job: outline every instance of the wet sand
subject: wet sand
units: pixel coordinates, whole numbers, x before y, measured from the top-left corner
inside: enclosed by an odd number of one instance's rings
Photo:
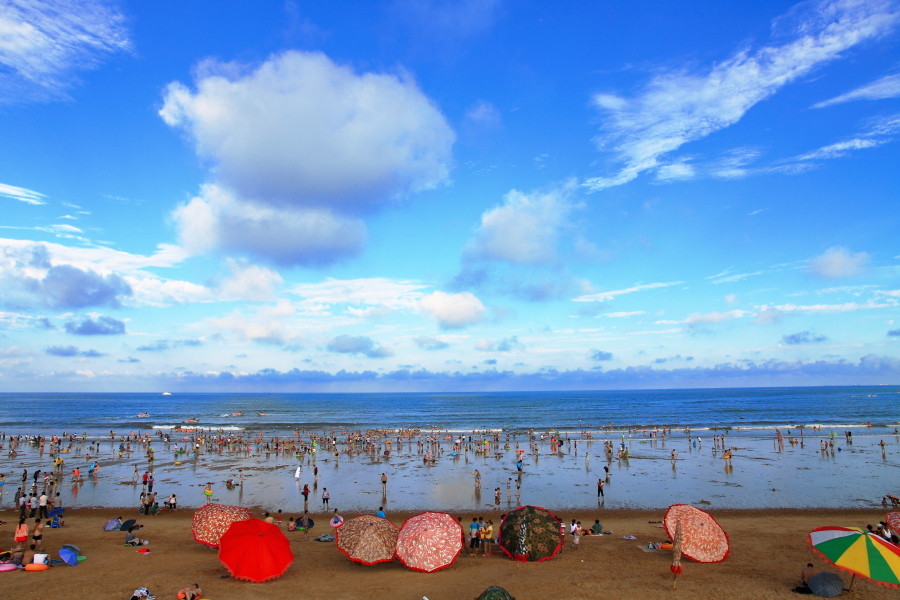
[[[504,510],[522,503],[570,509],[660,509],[674,502],[695,503],[706,500],[712,508],[877,508],[883,495],[900,491],[888,488],[900,466],[900,437],[887,431],[869,435],[856,434],[852,445],[840,436],[833,439],[834,449],[821,452],[821,442],[831,439],[827,432],[807,433],[800,443],[779,445],[771,434],[727,437],[727,444],[734,451],[731,461],[722,460],[722,450],[714,451],[711,435],[697,445],[683,434],[659,440],[639,434],[610,440],[617,449],[624,440],[630,457],[626,459],[606,455],[602,439],[570,439],[555,453],[547,439],[537,441],[537,452],[516,453],[516,444],[528,448],[524,435],[507,444],[491,444],[489,452],[475,453],[476,444],[467,445],[453,456],[453,441],[441,437],[435,446],[418,447],[415,441],[387,446],[385,438],[376,439],[374,451],[347,453],[348,445],[338,444],[338,453],[323,449],[296,457],[294,451],[267,452],[261,444],[251,444],[247,452],[205,450],[195,458],[175,452],[191,445],[195,438],[181,434],[167,444],[154,438],[155,461],[148,462],[144,443],[131,443],[132,451],[118,457],[118,442],[102,441],[94,452],[100,468],[94,476],[88,476],[87,444],[75,444],[66,455],[59,494],[64,507],[138,506],[143,486],[133,483],[134,469],[153,472],[160,501],[175,492],[183,506],[200,506],[207,500],[202,491],[212,481],[213,501],[295,512],[303,508],[302,485],[311,487],[309,510],[320,509],[322,488],[330,490],[332,506],[348,511],[375,511],[381,504],[393,512],[434,509],[458,511]],[[10,507],[23,470],[33,471],[52,469],[52,456],[29,444],[20,444],[16,458],[0,455],[0,472],[7,475],[0,506]],[[610,470],[603,498],[597,498],[597,479],[606,478],[605,465]],[[84,482],[72,483],[71,470],[80,465]],[[387,494],[382,494],[380,473],[388,475]],[[525,457],[520,480],[515,461],[519,455]],[[474,470],[481,472],[482,489],[474,487]],[[238,482],[242,473],[245,485],[225,486],[228,478]],[[501,505],[494,505],[494,490],[501,488]],[[424,462],[425,451],[433,449],[434,461]],[[517,480],[521,484],[518,499],[515,494]],[[294,479],[299,464],[301,477]]]
[[[127,600],[135,588],[146,585],[159,599],[172,599],[179,588],[198,582],[211,600],[284,600],[302,597],[321,599],[411,599],[450,600],[475,598],[489,585],[502,585],[518,600],[557,598],[662,598],[756,600],[792,598],[801,567],[811,561],[818,569],[829,570],[807,545],[807,532],[821,525],[863,525],[884,519],[883,510],[711,510],[731,539],[731,555],[720,564],[698,564],[684,559],[684,572],[672,590],[671,551],[646,552],[640,548],[665,536],[655,522],[662,519],[663,511],[602,510],[558,511],[558,516],[566,522],[577,517],[584,525],[598,518],[613,535],[583,538],[580,550],[565,549],[554,559],[538,563],[518,563],[500,556],[471,558],[463,555],[448,569],[430,574],[409,571],[398,562],[367,567],[352,563],[330,543],[303,541],[301,533],[288,533],[296,560],[283,577],[260,585],[221,577],[226,573],[215,552],[195,542],[190,533],[192,509],[143,518],[125,509],[69,509],[64,527],[45,531],[45,545],[55,557],[61,544],[76,544],[88,559],[75,567],[60,565],[40,573],[22,572],[0,573],[0,595],[19,600],[46,600],[50,598],[93,598],[107,600]],[[151,540],[150,553],[141,554],[123,544],[123,533],[102,531],[103,523],[119,515],[138,518],[146,525],[139,535]],[[843,598],[892,599],[899,593],[858,577],[851,592],[844,592]],[[8,510],[0,511],[2,547],[10,542],[15,514]],[[465,522],[478,514],[499,522],[499,511],[458,513]],[[330,528],[319,525],[328,521],[325,514],[317,516],[316,535]],[[396,513],[387,516],[399,526],[409,513]],[[623,540],[624,535],[635,535],[637,540]]]

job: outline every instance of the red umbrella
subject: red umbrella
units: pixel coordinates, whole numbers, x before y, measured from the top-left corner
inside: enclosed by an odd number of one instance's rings
[[[220,538],[234,522],[253,518],[250,510],[243,507],[210,503],[195,511],[192,520],[192,533],[196,542],[215,548],[219,547]]]
[[[261,582],[278,577],[284,573],[293,561],[293,554],[288,540],[277,525],[268,523],[257,518],[234,522],[220,539],[219,559],[226,567],[234,578],[250,581]]]
[[[362,515],[347,521],[341,526],[336,529],[336,546],[342,552],[352,561],[368,565],[372,565],[382,562],[391,562],[395,553],[399,530],[395,525],[386,519],[371,515]]]
[[[683,555],[695,561],[703,563],[710,563],[721,562],[728,556],[730,547],[727,535],[713,517],[706,512],[686,504],[674,504],[669,507],[664,518],[665,529],[670,539],[675,539],[677,527],[680,521],[682,530],[681,534],[682,540],[681,551]]]
[[[426,512],[407,519],[402,526],[397,541],[396,556],[407,568],[424,572],[433,572],[450,566],[463,550],[463,533],[461,525],[454,517],[446,513]]]

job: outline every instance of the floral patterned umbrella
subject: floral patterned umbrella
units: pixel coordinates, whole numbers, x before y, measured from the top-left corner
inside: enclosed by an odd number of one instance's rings
[[[396,548],[399,530],[393,523],[386,519],[371,515],[362,515],[349,520],[335,530],[337,548],[352,561],[368,565],[392,561]]]
[[[548,510],[541,507],[526,505],[511,511],[501,523],[499,529],[499,546],[503,552],[518,561],[539,561],[551,559],[561,550],[564,543],[564,539],[561,528],[561,520]]]
[[[432,572],[451,566],[463,549],[463,534],[462,527],[456,519],[447,513],[426,512],[407,519],[401,527],[397,541],[395,555],[409,569],[425,572]]]
[[[196,511],[192,518],[192,533],[196,541],[213,548],[218,548],[221,536],[226,532],[232,523],[252,518],[251,512],[247,508],[236,506],[208,503]]]
[[[713,517],[706,512],[686,504],[674,504],[669,507],[664,518],[664,527],[670,539],[675,539],[677,526],[681,523],[681,553],[688,558],[700,563],[713,563],[723,561],[729,555],[730,547],[727,535]]]
[[[885,521],[887,524],[896,535],[900,535],[900,512],[894,511],[895,512],[890,512],[886,515],[886,519]]]

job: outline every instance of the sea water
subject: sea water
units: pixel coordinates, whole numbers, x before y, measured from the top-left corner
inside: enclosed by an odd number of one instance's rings
[[[896,493],[900,460],[900,386],[779,388],[628,391],[369,394],[0,394],[0,432],[10,435],[71,435],[99,441],[98,472],[77,485],[67,476],[76,465],[85,472],[89,463],[82,443],[65,456],[65,476],[60,498],[65,506],[138,506],[141,484],[131,484],[133,471],[153,470],[160,499],[176,492],[183,506],[203,505],[206,482],[212,482],[213,500],[296,514],[303,506],[300,490],[304,483],[314,489],[308,508],[321,511],[321,491],[328,487],[332,506],[348,512],[431,509],[476,511],[528,503],[560,508],[659,508],[678,501],[725,508],[878,506],[883,494]],[[197,434],[240,436],[248,440],[307,439],[314,433],[343,440],[351,431],[413,429],[440,440],[440,450],[427,463],[415,442],[372,454],[311,453],[298,457],[266,453],[262,444],[251,444],[249,456],[175,454],[174,447],[188,448]],[[0,470],[7,478],[0,504],[9,507],[22,470],[52,469],[52,458],[37,446],[22,443],[15,458],[0,450]],[[156,456],[152,466],[136,443],[132,452],[117,456],[121,435],[151,433]],[[485,455],[463,450],[452,455],[455,440],[497,437],[501,442]],[[734,458],[726,462],[713,444],[714,435],[724,435]],[[597,498],[597,479],[606,477],[605,465],[610,471],[603,497]],[[526,451],[521,474],[516,470],[517,445]],[[380,473],[388,474],[387,494],[381,494]],[[616,451],[608,458],[602,442],[612,442]],[[552,451],[550,437],[564,441],[557,451]],[[481,472],[481,489],[474,486],[474,470]],[[225,480],[241,481],[245,484],[226,488]],[[169,434],[172,443],[164,445],[158,435]],[[499,507],[493,503],[497,487],[502,498]],[[624,443],[629,458],[616,456]],[[785,444],[777,443],[775,430],[782,432]],[[539,451],[531,453],[532,438]]]

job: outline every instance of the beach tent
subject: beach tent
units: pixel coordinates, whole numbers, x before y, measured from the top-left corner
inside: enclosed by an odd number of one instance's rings
[[[878,536],[859,528],[830,526],[817,528],[809,533],[809,543],[816,552],[831,564],[852,574],[848,589],[852,588],[856,575],[860,575],[888,587],[900,588],[900,549]]]
[[[396,550],[397,540],[399,536],[399,529],[387,519],[371,515],[362,515],[349,520],[336,529],[336,547],[352,561],[367,565],[372,565],[383,562],[391,562]]]
[[[713,563],[723,561],[729,555],[730,547],[727,535],[715,519],[708,513],[687,504],[674,504],[668,508],[663,521],[665,530],[670,539],[675,540],[677,526],[681,524],[681,553],[686,557],[700,563]]]
[[[564,543],[560,519],[546,508],[527,505],[512,510],[501,523],[499,529],[499,546],[501,551],[515,560],[525,562],[536,562],[550,559],[560,552]]]
[[[402,564],[410,569],[423,572],[433,572],[451,566],[463,549],[463,530],[458,521],[450,514],[439,512],[425,512],[407,519],[403,524],[398,536],[395,554]]]
[[[234,578],[255,582],[262,582],[281,576],[293,561],[293,554],[290,547],[290,542],[278,526],[255,518],[233,522],[219,540],[219,558]]]
[[[236,506],[208,503],[196,511],[192,518],[192,533],[195,540],[200,543],[213,548],[217,548],[221,537],[228,529],[232,523],[252,518],[252,514],[247,508]]]

